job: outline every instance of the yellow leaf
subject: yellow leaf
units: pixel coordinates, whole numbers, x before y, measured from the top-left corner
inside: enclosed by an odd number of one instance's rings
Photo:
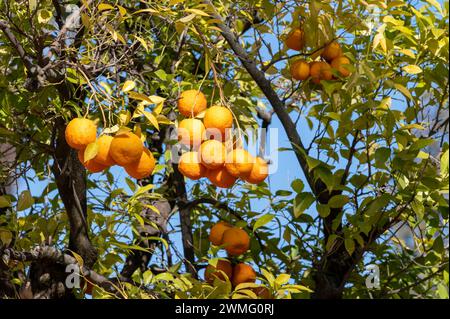
[[[109,128],[105,128],[103,131],[104,134],[109,134],[117,132],[119,129],[119,124],[118,126],[117,124]]]
[[[128,110],[124,110],[120,112],[119,113],[119,124],[122,126],[124,126],[128,124],[131,118],[131,114]]]
[[[179,19],[178,21],[184,23],[191,22],[189,21],[193,20],[197,15],[193,13],[189,15]]]
[[[192,13],[196,15],[209,17],[209,14],[208,14],[201,10],[189,8],[185,10],[185,12]]]
[[[163,108],[164,102],[160,102],[162,103],[158,103],[156,107],[154,108],[153,112],[158,115],[160,114]]]
[[[128,80],[123,84],[122,91],[124,92],[126,92],[130,91],[135,88],[136,84],[134,81]]]
[[[84,162],[86,162],[92,159],[97,155],[98,151],[98,145],[96,141],[95,142],[88,144],[84,152]]]
[[[134,131],[133,129],[135,135],[138,135],[136,136],[141,137],[142,133],[141,126],[138,124],[137,123],[134,127]]]
[[[138,36],[134,35],[134,36],[141,44],[146,50],[148,53],[149,49],[149,48],[146,41],[142,38]]]
[[[146,8],[148,9],[143,9],[135,11],[133,14],[146,13],[146,12],[153,13],[159,13],[158,11],[150,8]]]
[[[400,84],[396,83],[395,82],[394,87],[409,99],[411,99],[412,100],[413,98],[410,92],[407,88]]]
[[[143,103],[139,103],[134,112],[132,116],[133,119],[141,116],[145,113],[142,112],[144,112],[145,104]]]
[[[109,4],[102,3],[98,5],[98,10],[101,11],[110,10],[115,8],[113,6]]]
[[[158,130],[159,130],[159,126],[157,118],[151,113],[147,111],[143,111],[144,116],[145,116],[152,125]]]
[[[129,93],[128,91],[128,96],[133,99],[144,101],[149,102],[147,103],[153,104],[152,100],[150,98],[143,94],[137,92],[131,91]]]
[[[148,97],[152,104],[157,104],[162,103],[166,100],[164,98],[157,96],[153,95]]]
[[[402,68],[404,71],[410,74],[418,74],[422,72],[422,70],[419,66],[415,65],[407,65]]]

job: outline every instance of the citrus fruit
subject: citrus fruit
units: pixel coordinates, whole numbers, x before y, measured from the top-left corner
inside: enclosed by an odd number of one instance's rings
[[[285,41],[286,46],[290,49],[298,51],[302,51],[304,44],[304,32],[300,28],[296,28],[289,33]]]
[[[79,150],[83,149],[89,144],[96,140],[96,136],[97,128],[94,122],[88,119],[82,118],[75,118],[70,121],[66,127],[65,132],[65,138],[68,145],[73,148]]]
[[[239,263],[233,267],[232,282],[233,286],[238,286],[239,284],[246,283],[254,283],[256,280],[256,274],[252,267],[250,265],[243,263]]]
[[[204,165],[200,163],[198,152],[192,151],[194,152],[186,152],[181,155],[178,165],[178,169],[182,175],[189,178],[193,180],[197,180],[205,176],[207,168]]]
[[[201,162],[206,168],[211,169],[217,169],[223,166],[225,162],[226,152],[225,146],[221,142],[214,140],[207,140],[200,145],[199,152],[199,157]]]
[[[240,228],[233,227],[233,228],[228,229],[223,233],[222,244],[225,248],[229,255],[236,256],[240,255],[244,253],[249,249],[250,245],[250,238],[246,231]]]
[[[205,110],[207,106],[207,102],[206,98],[202,92],[195,90],[188,90],[182,92],[178,100],[178,109],[181,114],[188,117],[194,117],[201,112]]]
[[[129,132],[123,132],[116,134],[112,141],[111,141],[109,154],[112,158],[118,165],[122,166],[126,166],[134,162],[139,161],[143,152],[144,148],[143,144],[141,140],[138,136],[133,133]]]
[[[227,260],[218,260],[216,266],[214,266],[210,264],[206,267],[205,272],[205,280],[210,283],[213,283],[216,277],[221,280],[225,282],[225,275],[227,276],[230,281],[231,279],[233,270],[232,267],[231,263]]]
[[[156,162],[152,153],[145,147],[139,160],[131,163],[125,166],[124,167],[127,173],[132,177],[137,179],[141,179],[147,177],[151,175],[154,169]]]
[[[204,137],[205,128],[201,120],[197,119],[189,118],[190,119],[185,119],[180,122],[178,128],[178,140],[183,144],[198,147],[201,143]]]
[[[243,174],[247,174],[251,171],[253,166],[254,158],[249,152],[243,149],[239,148],[233,150],[227,154],[226,159],[225,166],[227,170],[231,175],[235,177],[239,177],[243,175]]]
[[[248,182],[254,184],[258,184],[265,180],[267,178],[268,174],[268,166],[267,162],[263,159],[259,157],[257,157],[252,167],[252,170],[248,173],[242,176],[243,179]]]
[[[232,226],[229,224],[225,222],[222,221],[217,223],[212,227],[211,228],[210,233],[208,238],[210,242],[214,245],[218,246],[222,245],[223,234],[226,230],[231,228]]]

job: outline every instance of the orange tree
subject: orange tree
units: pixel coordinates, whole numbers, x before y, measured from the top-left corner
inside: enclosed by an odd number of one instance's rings
[[[371,298],[448,298],[448,1],[272,1],[268,0],[222,1],[178,0],[150,1],[4,0],[0,5],[0,295],[9,298],[80,298],[91,293],[96,298]],[[214,156],[222,168],[203,170],[197,154],[186,156],[182,171],[198,181],[185,179],[173,157],[190,146],[177,143],[177,124],[190,115],[197,117],[199,127],[206,125],[253,129],[277,126],[288,145],[277,150],[290,155],[296,179],[279,190],[269,182],[287,167],[284,163],[268,179],[245,166],[247,159],[233,165],[239,180]],[[145,161],[127,172],[142,179],[136,180],[117,167],[97,166],[100,174],[85,172],[101,153],[108,158],[103,144],[91,141],[85,128],[77,129],[88,144],[81,143],[82,154],[68,145],[65,136],[66,124],[76,117],[91,119],[97,127],[97,133],[106,136],[135,134],[149,151],[144,152],[138,144],[135,160],[141,156]],[[367,265],[379,267],[380,287],[376,290],[366,286]],[[277,160],[277,151],[263,158],[266,142],[261,142],[257,167]],[[251,142],[245,134],[232,137],[231,142],[239,148]],[[215,105],[225,106],[203,122],[204,108]],[[221,220],[223,226],[209,243],[210,229]],[[129,155],[126,141],[117,152]],[[178,110],[180,96],[185,98],[182,112]],[[184,104],[194,97],[195,108]],[[189,90],[202,91],[197,104],[196,94]],[[201,271],[208,267],[206,282]],[[74,278],[70,269],[79,269]]]

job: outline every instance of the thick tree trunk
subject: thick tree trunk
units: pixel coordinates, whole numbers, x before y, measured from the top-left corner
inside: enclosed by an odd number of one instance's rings
[[[56,119],[56,141],[54,159],[52,170],[57,184],[58,190],[65,207],[69,220],[70,228],[69,249],[74,251],[82,257],[86,266],[91,267],[95,262],[98,254],[92,245],[89,238],[89,226],[87,222],[86,176],[85,169],[79,161],[75,150],[71,149],[65,140],[65,124],[62,118]]]

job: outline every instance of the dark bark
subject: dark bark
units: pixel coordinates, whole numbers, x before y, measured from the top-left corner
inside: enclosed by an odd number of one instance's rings
[[[68,248],[79,254],[83,259],[85,264],[90,267],[95,263],[98,254],[92,245],[89,238],[89,226],[87,222],[86,178],[85,169],[79,161],[77,157],[77,153],[66,143],[64,134],[66,125],[62,118],[58,118],[55,124],[56,134],[56,138],[54,160],[52,167],[59,193],[64,204],[65,209],[69,219],[70,228],[69,243]]]

